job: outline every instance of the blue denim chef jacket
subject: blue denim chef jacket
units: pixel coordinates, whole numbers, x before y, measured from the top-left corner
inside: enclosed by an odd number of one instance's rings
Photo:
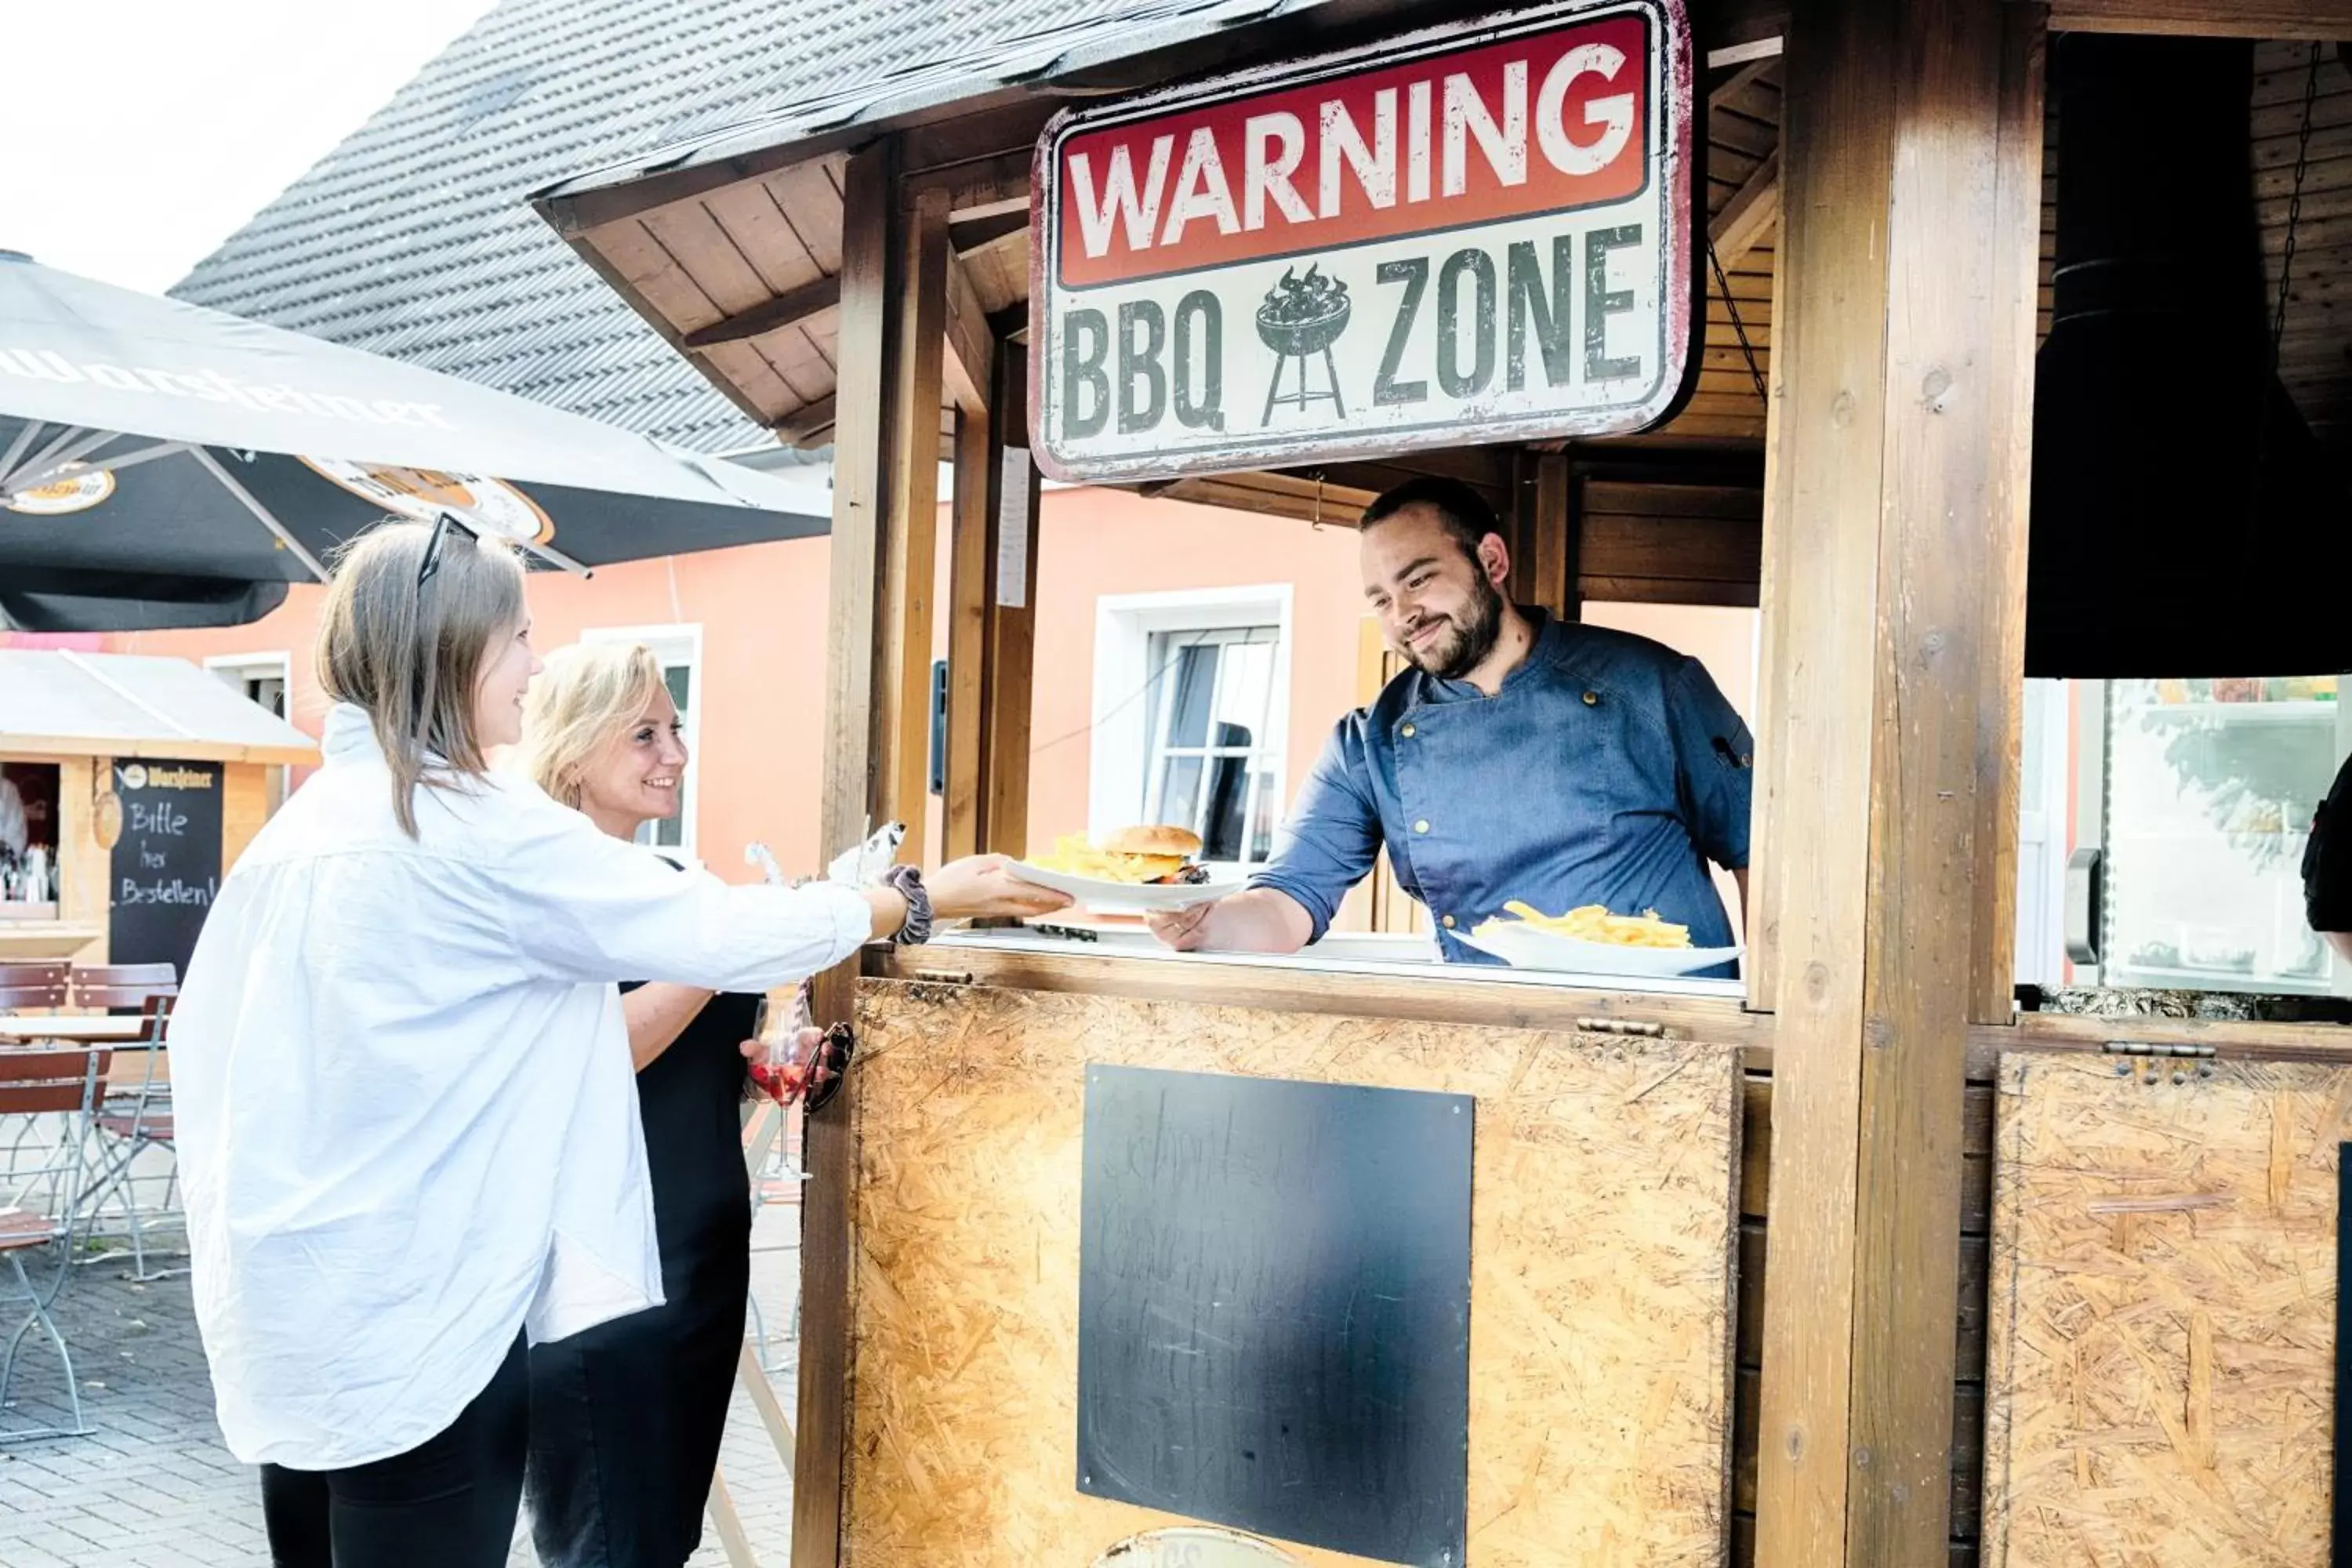
[[[1731,925],[1704,861],[1743,869],[1748,858],[1752,738],[1698,661],[1638,636],[1549,618],[1540,609],[1522,609],[1538,632],[1529,656],[1490,699],[1472,685],[1407,668],[1372,703],[1340,721],[1296,803],[1271,859],[1251,884],[1283,890],[1307,910],[1319,941],[1347,891],[1370,871],[1384,844],[1400,884],[1430,910],[1448,962],[1500,962],[1455,940],[1444,921],[1465,931],[1517,898],[1552,914],[1595,902],[1619,914],[1653,910],[1688,928],[1695,947],[1728,946]]]

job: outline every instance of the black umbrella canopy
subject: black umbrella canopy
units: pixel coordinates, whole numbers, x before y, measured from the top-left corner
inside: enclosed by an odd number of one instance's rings
[[[322,579],[338,547],[388,514],[426,518],[451,510],[478,531],[511,540],[545,565],[582,572],[601,564],[825,532],[825,498],[726,461],[694,455],[508,394],[220,313],[74,278],[0,251],[0,624],[48,631],[236,625],[281,603],[288,583]]]

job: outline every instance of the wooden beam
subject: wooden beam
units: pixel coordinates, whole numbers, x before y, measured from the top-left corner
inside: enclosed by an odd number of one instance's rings
[[[951,241],[960,258],[971,257],[1010,245],[1026,236],[1031,216],[1026,200],[994,203],[988,208],[969,215],[951,214]]]
[[[987,318],[991,331],[997,338],[1006,342],[1025,343],[1028,331],[1029,316],[1029,301],[1023,300],[989,314]]]
[[[944,364],[946,387],[957,409],[968,417],[984,416],[993,379],[993,361],[996,346],[984,310],[962,265],[950,252],[946,263],[946,352]]]
[[[1577,564],[1581,521],[1573,503],[1574,489],[1570,460],[1565,453],[1546,452],[1535,458],[1532,523],[1536,551],[1532,582],[1537,601],[1564,621],[1580,618]]]
[[[782,444],[802,448],[822,446],[832,439],[839,397],[837,393],[805,405],[775,426],[774,433]]]
[[[894,246],[897,144],[886,137],[850,157],[845,168],[837,397],[844,417],[835,430],[825,678],[827,692],[820,806],[820,845],[827,858],[856,841],[874,808],[882,663],[877,650],[885,563],[885,521],[898,364],[895,337],[900,260]],[[811,1177],[803,1197],[803,1329],[798,1378],[792,1560],[797,1568],[838,1568],[854,1280],[851,1191],[856,1173],[854,1073],[826,1112],[807,1119],[804,1160]],[[818,977],[814,1002],[819,1023],[845,1022],[854,1018],[856,965],[852,962]]]
[[[2157,34],[2331,41],[2352,37],[2352,0],[2057,0],[2048,7],[2050,30]],[[2030,0],[2009,0],[2035,10]]]
[[[919,194],[905,214],[904,264],[900,282],[887,534],[887,572],[877,626],[884,660],[879,725],[884,763],[875,819],[900,821],[907,828],[902,858],[917,866],[925,862],[938,523],[938,489],[948,298],[947,194],[935,188]]]
[[[1987,507],[1987,552],[1977,575],[1983,591],[1979,613],[1991,640],[1980,668],[1979,768],[1990,771],[1979,781],[1972,891],[1971,1023],[2008,1024],[2013,1016],[2020,818],[2026,583],[2032,456],[2033,363],[2037,343],[2048,26],[2037,8],[2016,10],[2005,16],[2000,100],[1998,195],[1991,214],[1997,248],[1990,278],[1994,321],[1986,337],[1989,375],[2012,400],[1994,437],[1995,484]]]
[[[1510,448],[1511,479],[1508,504],[1496,511],[1509,555],[1509,573],[1503,590],[1515,604],[1537,603],[1535,469],[1538,454],[1532,449],[1522,446]]]
[[[978,159],[945,165],[907,177],[906,189],[910,198],[931,191],[943,195],[953,211],[992,208],[1028,200],[1034,151],[1025,146]]]
[[[683,334],[678,346],[690,352],[729,343],[740,342],[802,325],[838,307],[841,285],[839,276],[827,274],[731,317],[725,318]]]
[[[1776,693],[1766,750],[1759,843],[1773,862],[1759,914],[1774,935],[1769,994],[1777,1010],[1771,1182],[1776,1199],[1766,1298],[1758,1480],[1758,1568],[1940,1562],[1948,1555],[1965,1058],[1977,946],[1993,936],[1974,891],[1979,826],[2002,799],[1996,758],[2017,744],[2013,706],[1989,694],[2021,672],[2009,652],[2022,601],[1983,586],[2022,550],[2021,447],[2030,430],[2032,295],[2015,277],[2034,237],[2021,180],[2037,188],[2042,113],[2035,60],[2042,18],[2005,0],[1928,0],[1897,10],[1869,0],[1799,0],[1791,16],[1783,141],[1787,176],[1767,534],[1766,683]]]
[[[992,684],[988,677],[996,536],[992,505],[992,462],[996,450],[987,410],[957,413],[950,526],[948,735],[941,859],[952,859],[980,852],[984,816],[984,738]]]
[[[1758,164],[1741,188],[1709,222],[1708,237],[1723,272],[1727,276],[1779,220],[1780,212],[1780,154],[1777,147]]]
[[[1063,106],[1063,100],[1054,96],[1027,96],[995,109],[965,112],[905,132],[902,173],[910,189],[916,189],[940,171],[1008,153],[1031,156],[1043,128]],[[959,211],[980,204],[959,201],[954,206]]]
[[[989,484],[993,588],[990,608],[987,661],[988,693],[983,711],[982,849],[1017,857],[1026,852],[1035,619],[1041,535],[1041,477],[1029,453],[1026,354],[1001,351],[990,427]]]
[[[1731,76],[1709,89],[1706,102],[1710,110],[1723,107],[1759,78],[1778,57],[1776,53],[1748,60],[1735,68]]]
[[[1769,58],[1760,51],[1768,44],[1775,54],[1789,26],[1790,6],[1786,0],[1699,0],[1690,7],[1695,39],[1712,69],[1755,58]]]

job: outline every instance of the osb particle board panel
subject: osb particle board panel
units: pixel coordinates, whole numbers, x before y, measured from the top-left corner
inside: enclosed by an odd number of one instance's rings
[[[1468,1554],[1479,1568],[1717,1564],[1727,1551],[1730,1325],[1738,1121],[1737,1051],[1722,1046],[1252,1010],[1063,994],[866,981],[861,994],[857,1100],[860,1148],[845,1563],[856,1568],[948,1562],[974,1568],[1082,1568],[1127,1535],[1180,1521],[1076,1491],[1075,1406],[1084,1069],[1089,1061],[1467,1093],[1475,1096]],[[1361,1559],[1292,1547],[1297,1562],[1331,1568]]]
[[[2116,1058],[2013,1052],[2002,1057],[1999,1082],[1983,1512],[1985,1568],[2326,1568],[2328,1543],[2336,1227],[2336,1153],[2352,1108],[2352,1068],[2279,1062],[2207,1063],[2140,1060],[2119,1077]]]

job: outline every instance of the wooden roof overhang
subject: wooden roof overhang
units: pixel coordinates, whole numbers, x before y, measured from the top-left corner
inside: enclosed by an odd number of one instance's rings
[[[950,245],[947,383],[956,407],[982,405],[989,333],[1017,336],[1025,321],[1030,248],[1028,216],[1033,148],[1043,124],[1064,106],[1189,75],[1354,41],[1416,11],[1407,0],[1328,0],[1248,8],[1267,18],[1164,43],[1147,36],[1114,61],[1071,60],[1027,81],[965,80],[961,96],[914,94],[908,102],[883,98],[835,123],[757,127],[643,163],[569,181],[537,196],[538,208],[620,294],[751,417],[791,445],[819,446],[829,438],[835,411],[845,158],[849,149],[889,132],[899,135],[901,188],[948,192]],[[1704,373],[1690,404],[1657,439],[1755,448],[1763,438],[1763,404],[1732,318],[1735,305],[1759,373],[1769,374],[1771,236],[1778,210],[1778,9],[1768,5],[1699,5],[1700,40],[1717,66],[1709,75],[1706,164],[1710,237],[1730,283],[1729,299],[1710,284]],[[1345,517],[1370,494],[1332,471],[1325,504]],[[1199,500],[1232,500],[1226,484],[1202,486]]]
[[[1244,9],[1261,16],[1185,38],[1143,35],[1115,58],[1057,58],[1022,79],[955,79],[814,110],[556,184],[535,198],[540,211],[614,289],[737,405],[784,444],[812,448],[830,442],[836,405],[844,166],[849,149],[894,132],[903,139],[900,178],[907,191],[946,190],[950,239],[945,373],[951,407],[981,409],[995,337],[1022,338],[1028,298],[1030,160],[1038,131],[1060,108],[1124,89],[1352,39],[1414,11],[1410,0],[1277,0]],[[1707,233],[1723,277],[1708,277],[1702,368],[1693,396],[1674,420],[1651,436],[1585,447],[1760,449],[1772,343],[1772,269],[1780,206],[1780,39],[1787,7],[1769,0],[1701,1],[1693,15],[1706,58]],[[2304,226],[2281,352],[2281,375],[2324,445],[2352,451],[2352,331],[2340,314],[2352,242],[2344,233],[2352,195],[2352,77],[2336,68],[2322,81],[2303,205]],[[2274,40],[2257,56],[2255,154],[2265,249],[2273,269],[2281,258],[2299,134],[2301,40],[2352,35],[2347,5],[2279,4],[2243,6],[2234,32]],[[1178,498],[1345,521],[1392,475],[1371,464],[1298,473],[1199,478],[1164,488]],[[2147,11],[2194,13],[2197,5],[2076,0],[2051,7],[2052,30],[2154,30]],[[1453,465],[1498,490],[1508,484],[1508,454],[1492,447]],[[2054,249],[2054,163],[2045,171],[2042,253]]]

